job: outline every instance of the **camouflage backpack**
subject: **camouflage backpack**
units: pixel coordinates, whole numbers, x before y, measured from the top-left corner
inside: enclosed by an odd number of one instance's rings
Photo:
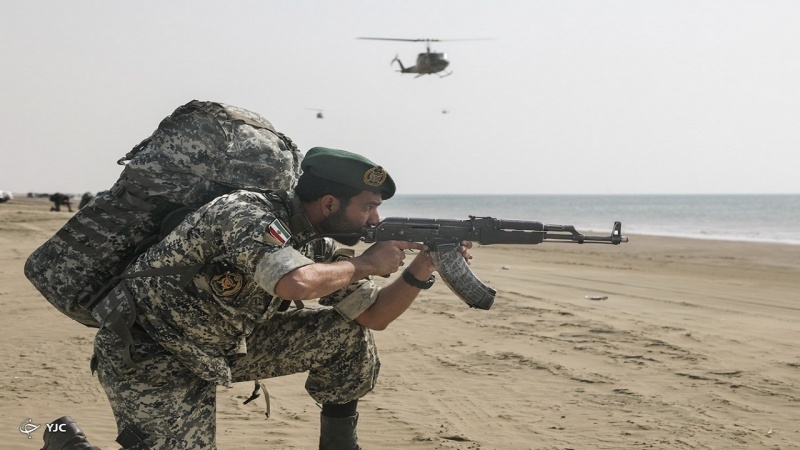
[[[185,215],[187,209],[192,210],[219,196],[238,189],[265,190],[291,189],[299,177],[302,155],[291,140],[274,129],[270,122],[258,114],[235,106],[194,100],[178,108],[161,122],[153,134],[132,149],[118,163],[125,166],[118,180],[108,191],[100,192],[73,216],[59,231],[28,257],[25,266],[25,275],[47,300],[65,315],[89,327],[107,326],[120,318],[109,317],[115,307],[117,286],[126,268],[138,254],[161,238],[162,227],[172,229]],[[125,314],[124,323],[132,320],[131,314]],[[174,274],[178,274],[186,268],[175,268]]]

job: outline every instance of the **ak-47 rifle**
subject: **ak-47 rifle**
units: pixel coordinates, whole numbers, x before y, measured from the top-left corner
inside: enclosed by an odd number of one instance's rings
[[[581,234],[571,225],[555,225],[532,221],[508,220],[485,217],[469,216],[469,220],[447,220],[416,218],[387,218],[376,225],[363,228],[358,235],[364,243],[398,240],[423,243],[428,246],[437,271],[447,286],[460,298],[471,307],[487,310],[492,306],[497,291],[486,285],[470,270],[461,253],[456,250],[464,240],[486,245],[491,244],[538,244],[543,242],[594,243],[603,243],[616,245],[629,241],[621,232],[621,222],[615,222],[611,234],[607,236],[589,236]],[[356,234],[326,234],[318,237],[354,237]]]

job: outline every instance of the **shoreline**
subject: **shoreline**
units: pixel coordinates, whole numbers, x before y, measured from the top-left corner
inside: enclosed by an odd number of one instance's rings
[[[412,448],[421,450],[611,448],[796,448],[800,438],[796,407],[800,399],[800,358],[795,347],[800,330],[800,246],[777,244],[630,235],[631,242],[616,246],[555,243],[524,246],[488,245],[474,247],[473,272],[499,292],[489,311],[469,309],[439,280],[419,297],[409,310],[386,330],[374,333],[383,364],[376,388],[359,402],[359,438],[364,449]],[[63,317],[38,294],[21,272],[26,257],[71,217],[69,213],[48,212],[49,201],[19,202],[0,204],[0,325],[6,332],[0,355],[6,363],[0,371],[0,438],[10,450],[41,449],[42,429],[33,433],[30,440],[17,429],[28,418],[41,425],[64,415],[72,415],[96,447],[115,448],[116,426],[104,393],[89,369],[95,331]],[[264,398],[242,405],[253,389],[252,381],[217,390],[217,442],[219,449],[301,449],[316,446],[320,411],[304,391],[305,374],[264,380],[271,394],[272,418],[264,418]]]
[[[623,222],[623,235],[650,238],[663,238],[686,239],[704,241],[735,242],[744,243],[769,244],[796,246],[800,246],[800,235],[795,239],[760,239],[743,236],[734,237],[711,234],[683,234],[652,232],[651,233],[638,231],[634,233],[628,233]],[[47,198],[38,197],[40,198],[17,197],[15,193],[15,198],[9,202],[0,205],[0,207],[14,207],[11,205],[16,205],[25,209],[33,211],[38,206],[44,208],[48,208],[51,203]],[[578,231],[587,235],[604,235],[608,234],[608,229],[579,229]],[[73,197],[73,210],[77,210],[80,199],[79,195],[78,197]],[[426,194],[415,195],[407,194],[405,195],[411,197],[417,196],[428,197],[435,197],[434,195]],[[752,194],[753,195],[768,195],[777,196],[781,195],[794,196],[798,194]],[[751,194],[718,194],[721,195],[740,195],[747,196]],[[401,217],[395,216],[383,215],[383,218],[390,217]],[[69,216],[65,216],[64,221],[68,220]],[[67,211],[61,211],[65,214],[69,214]],[[707,194],[695,194],[701,196]],[[461,195],[452,194],[456,197]],[[565,196],[572,194],[562,194]]]

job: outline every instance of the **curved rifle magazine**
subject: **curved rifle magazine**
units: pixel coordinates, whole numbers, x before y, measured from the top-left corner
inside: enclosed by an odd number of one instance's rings
[[[497,291],[485,284],[472,272],[461,253],[455,250],[459,247],[459,243],[429,244],[432,258],[437,271],[444,282],[461,300],[471,307],[486,310],[491,308]]]

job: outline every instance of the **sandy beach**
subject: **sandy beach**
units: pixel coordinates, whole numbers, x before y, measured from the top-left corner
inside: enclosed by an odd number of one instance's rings
[[[792,449],[800,446],[800,246],[635,236],[622,246],[551,243],[533,246],[480,246],[473,249],[475,274],[499,291],[491,311],[469,309],[440,282],[419,297],[411,309],[385,331],[375,333],[383,363],[377,388],[360,402],[359,439],[364,450],[377,449],[761,449]],[[88,368],[95,332],[61,315],[41,297],[23,275],[24,260],[72,215],[66,211],[50,213],[47,199],[17,198],[0,206],[0,323],[4,337],[0,355],[5,362],[0,369],[0,437],[4,449],[41,449],[43,427],[26,436],[18,428],[29,419],[39,426],[66,414],[75,418],[95,446],[114,450],[117,431],[105,395]],[[272,418],[265,419],[263,397],[243,406],[253,386],[250,382],[218,389],[218,448],[223,449],[316,449],[319,409],[303,390],[304,374],[265,381],[272,398]]]

